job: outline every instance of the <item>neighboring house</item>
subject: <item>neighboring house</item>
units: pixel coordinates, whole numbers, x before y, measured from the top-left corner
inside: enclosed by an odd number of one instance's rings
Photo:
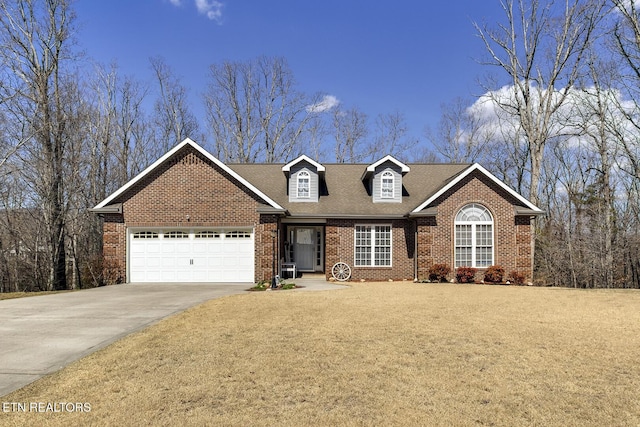
[[[508,272],[515,270],[531,281],[533,219],[543,212],[477,164],[405,164],[388,155],[372,164],[321,164],[304,155],[286,164],[225,164],[187,138],[92,210],[104,217],[104,255],[106,263],[122,282],[251,282],[271,279],[273,261],[294,263],[298,273],[323,273],[330,279],[333,265],[342,261],[351,267],[351,280],[410,280],[426,278],[432,264],[445,263],[451,267],[470,266],[480,269],[499,264]]]

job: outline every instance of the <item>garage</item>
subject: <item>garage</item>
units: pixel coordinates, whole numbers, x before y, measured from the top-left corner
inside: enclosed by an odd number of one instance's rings
[[[254,281],[254,230],[242,229],[212,229],[192,230],[182,229],[160,230],[146,229],[148,230],[129,230],[129,282],[206,282],[245,283]]]

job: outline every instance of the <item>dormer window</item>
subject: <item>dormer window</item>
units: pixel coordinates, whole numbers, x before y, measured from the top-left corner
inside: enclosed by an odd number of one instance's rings
[[[381,181],[381,199],[394,199],[394,174],[388,171],[382,174]]]
[[[325,167],[319,163],[304,155],[303,155],[283,166],[282,170],[287,178],[287,193],[289,198],[289,202],[294,203],[302,202],[303,203],[317,203],[321,194],[322,184],[324,179]]]
[[[297,176],[297,198],[310,198],[310,176],[309,172],[305,171],[300,171]]]
[[[410,171],[409,167],[391,156],[389,155],[366,167],[366,169],[361,178],[370,195],[372,196],[373,203],[402,203],[404,191],[403,182],[403,177]]]

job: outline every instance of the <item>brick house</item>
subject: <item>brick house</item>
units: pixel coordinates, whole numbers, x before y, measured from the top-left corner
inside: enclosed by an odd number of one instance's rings
[[[349,266],[351,280],[410,280],[427,278],[430,266],[442,262],[452,267],[471,266],[481,270],[491,265],[501,265],[507,272],[515,270],[532,280],[532,221],[543,212],[478,164],[404,164],[389,155],[372,164],[321,164],[304,155],[286,164],[225,164],[187,138],[94,208],[104,219],[104,258],[111,277],[120,282],[219,282],[244,283],[270,279],[275,259],[277,272],[322,273],[329,279],[337,262]]]

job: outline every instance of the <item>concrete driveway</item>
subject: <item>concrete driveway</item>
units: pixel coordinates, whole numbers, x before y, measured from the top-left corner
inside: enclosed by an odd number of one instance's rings
[[[252,284],[124,284],[59,294],[37,296],[0,301],[0,397],[5,395],[30,383],[135,331],[139,330],[164,318],[211,299],[244,292]]]

